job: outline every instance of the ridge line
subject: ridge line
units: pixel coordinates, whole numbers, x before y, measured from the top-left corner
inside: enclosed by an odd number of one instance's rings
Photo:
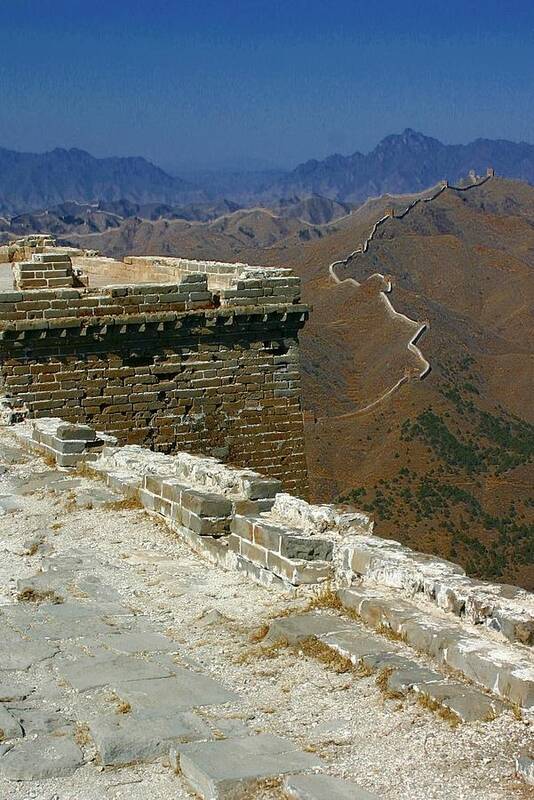
[[[330,276],[336,284],[349,282],[358,287],[362,285],[352,277],[340,278],[336,272],[336,267],[340,265],[346,266],[356,257],[367,253],[378,229],[390,219],[404,219],[419,203],[431,203],[447,190],[454,192],[465,192],[483,185],[492,178],[494,174],[488,174],[476,182],[464,187],[451,185],[446,179],[435,193],[427,197],[420,196],[410,202],[404,210],[397,214],[387,213],[375,222],[370,233],[361,245],[349,254],[346,258],[337,260],[330,264],[328,270]],[[387,313],[394,318],[400,318],[418,328],[408,342],[407,349],[419,359],[422,366],[417,376],[419,380],[423,380],[431,372],[431,366],[416,343],[430,325],[428,320],[420,323],[395,310],[387,294],[392,291],[392,281],[379,272],[371,274],[368,279],[377,277],[383,281],[384,287],[379,293],[386,307]],[[413,370],[406,369],[404,375],[391,387],[373,401],[360,409],[342,414],[318,418],[318,420],[347,418],[365,413],[373,408],[395,392],[402,385],[413,376]],[[429,191],[434,187],[430,187],[419,194]]]

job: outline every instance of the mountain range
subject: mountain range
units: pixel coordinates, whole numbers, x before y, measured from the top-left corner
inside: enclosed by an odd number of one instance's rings
[[[67,202],[91,203],[124,201],[140,205],[153,203],[169,205],[212,202],[225,198],[241,206],[270,205],[284,198],[318,195],[341,202],[360,203],[370,196],[395,193],[417,192],[443,179],[456,181],[473,169],[483,175],[491,165],[498,175],[534,183],[534,145],[503,140],[478,139],[466,145],[449,145],[407,128],[403,133],[386,136],[368,155],[357,152],[348,156],[336,154],[322,160],[310,160],[289,171],[221,172],[198,172],[188,181],[172,176],[143,158],[95,158],[83,150],[58,148],[42,154],[24,153],[0,148],[0,213],[7,215],[45,209]]]
[[[174,178],[142,157],[112,158],[95,158],[83,150],[59,148],[40,154],[18,152],[0,148],[0,211],[4,214],[17,214],[25,211],[44,209],[67,201],[88,202],[123,200],[139,203],[186,203],[205,198],[203,193],[179,178]]]
[[[270,187],[272,193],[296,193],[311,192],[345,201],[360,202],[369,197],[386,193],[403,193],[420,191],[443,179],[456,182],[473,170],[480,174],[485,174],[488,167],[493,167],[496,173],[501,176],[534,182],[534,145],[501,140],[478,139],[466,145],[448,145],[410,129],[406,129],[402,134],[386,136],[367,156],[357,152],[349,156],[333,155],[321,161],[311,160],[304,163]]]

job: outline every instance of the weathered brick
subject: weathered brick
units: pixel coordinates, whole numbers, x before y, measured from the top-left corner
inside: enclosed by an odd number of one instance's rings
[[[250,517],[242,516],[236,513],[232,518],[230,529],[233,533],[241,537],[250,541],[254,541],[254,524],[256,520]]]
[[[229,516],[232,511],[232,504],[230,500],[222,495],[213,493],[203,492],[197,490],[186,488],[181,492],[181,501],[182,507],[187,509],[202,517],[222,517]]]
[[[196,533],[200,535],[211,535],[209,536],[221,535],[228,532],[229,520],[227,517],[202,517],[187,509],[182,506],[181,517],[182,515],[182,524]]]
[[[51,374],[38,388],[19,381],[10,387],[11,395],[29,400],[31,414],[59,414],[60,406],[80,420],[109,431],[116,430],[120,439],[171,451],[178,449],[206,452],[226,451],[229,460],[282,479],[285,487],[305,492],[306,480],[297,366],[297,332],[305,317],[283,312],[266,316],[241,313],[239,307],[181,314],[157,312],[159,302],[153,296],[184,294],[177,284],[163,292],[160,287],[112,287],[106,290],[68,289],[34,289],[21,293],[7,293],[6,302],[29,302],[27,314],[60,313],[45,320],[21,318],[16,358],[10,366],[7,361],[13,354],[8,333],[18,320],[0,321],[0,327],[8,332],[0,342],[0,360],[4,377]],[[270,501],[282,485],[250,482],[247,504]],[[128,323],[149,317],[135,310],[148,303],[155,305],[154,322],[140,328]],[[188,292],[206,291],[197,280],[188,282]],[[275,389],[286,385],[291,397],[274,397]],[[263,288],[245,281],[244,291]],[[277,348],[284,342],[288,353],[280,357]],[[265,510],[263,506],[248,505],[247,511]],[[80,316],[96,309],[99,305],[97,316]],[[9,366],[18,368],[20,372],[8,373]],[[135,351],[135,363],[129,361]]]

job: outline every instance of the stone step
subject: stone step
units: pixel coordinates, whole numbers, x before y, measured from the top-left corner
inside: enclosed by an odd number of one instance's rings
[[[430,705],[449,710],[460,722],[488,721],[497,716],[504,708],[504,704],[496,698],[467,684],[450,679],[440,672],[421,665],[416,661],[406,657],[404,648],[399,644],[371,631],[355,621],[325,613],[311,612],[281,618],[274,620],[264,641],[268,642],[283,641],[290,645],[295,645],[308,639],[314,639],[351,661],[357,667],[363,667],[373,672],[382,672],[388,689],[394,693],[405,696],[411,693],[426,697]]]
[[[207,725],[198,717],[191,713],[165,714],[161,712],[155,714],[149,711],[99,717],[88,725],[103,766],[120,766],[133,763],[150,761],[162,755],[168,754],[172,746],[182,742],[189,742],[211,738],[211,733]]]
[[[370,792],[359,786],[348,781],[326,775],[312,774],[290,776],[285,779],[283,786],[284,790],[288,797],[297,800],[379,800],[378,795]]]
[[[471,680],[504,699],[527,709],[534,707],[534,658],[529,648],[511,644],[494,642],[485,634],[478,635],[453,618],[444,620],[436,615],[429,615],[404,599],[393,594],[385,595],[376,590],[359,587],[338,590],[337,594],[343,606],[351,610],[366,623],[376,628],[384,627],[390,630],[411,647],[429,655],[439,663],[446,665],[461,673]]]
[[[4,754],[0,760],[0,774],[9,780],[15,781],[42,780],[71,775],[83,762],[83,754],[72,738],[68,737],[59,737],[52,734],[48,736],[41,736],[36,739],[27,739],[18,744]]]
[[[286,774],[297,773],[322,767],[319,757],[314,754],[302,752],[291,741],[268,734],[261,734],[256,736],[182,745],[171,752],[171,763],[176,763],[184,777],[194,791],[198,793],[203,800],[245,800],[263,780],[277,778]]]

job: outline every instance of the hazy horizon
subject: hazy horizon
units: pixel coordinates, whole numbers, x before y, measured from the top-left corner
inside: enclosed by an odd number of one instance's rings
[[[8,149],[37,152],[59,147],[83,149],[98,157],[140,155],[170,171],[231,168],[258,163],[264,168],[289,168],[311,158],[321,159],[333,153],[369,152],[385,136],[409,127],[447,143],[465,143],[481,137],[529,141],[534,124],[534,106],[530,103],[534,73],[534,5],[516,0],[504,7],[496,0],[481,3],[452,0],[443,8],[418,0],[402,5],[384,0],[379,13],[362,0],[339,0],[328,7],[316,0],[294,0],[290,5],[274,0],[199,0],[159,0],[109,4],[103,0],[94,0],[89,8],[79,0],[18,0],[2,10],[3,56],[0,79],[3,101],[0,111],[0,143]]]
[[[254,159],[245,158],[217,164],[203,163],[176,164],[153,160],[137,152],[129,157],[142,157],[170,174],[177,176],[192,174],[190,175],[214,172],[236,172],[289,171],[307,160],[316,160],[313,155],[294,163],[284,165],[272,163],[260,158]],[[6,148],[0,141],[0,149],[7,149],[13,152],[28,153],[38,155],[55,150],[85,149],[74,146],[70,148],[59,144],[45,150],[24,151],[17,148]],[[464,145],[472,143],[465,141],[457,141],[447,142],[438,136],[433,138],[437,139],[444,145]],[[121,152],[111,153],[107,156],[99,156],[86,150],[90,155],[98,158],[113,157],[125,157]],[[325,157],[340,155],[348,156],[354,154],[357,150],[350,150],[345,153],[334,152],[328,153]],[[393,131],[385,136],[401,135],[409,126],[401,131]],[[366,155],[373,150],[379,144],[379,140],[369,150],[361,154]],[[495,137],[493,141],[498,140],[514,142],[503,137]],[[514,143],[532,145],[530,141],[522,140]],[[424,131],[415,131],[416,133],[428,136]],[[489,137],[477,137],[483,139],[489,139]]]

